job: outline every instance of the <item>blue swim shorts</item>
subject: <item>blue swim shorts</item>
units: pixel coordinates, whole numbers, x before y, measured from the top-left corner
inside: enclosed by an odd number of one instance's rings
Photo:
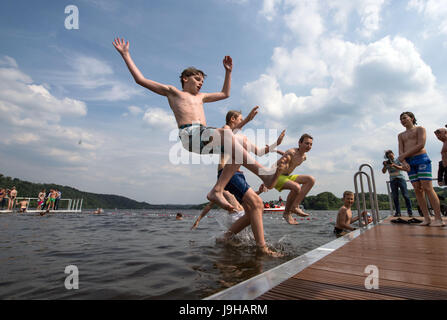
[[[406,158],[406,160],[410,166],[410,170],[408,174],[411,184],[412,183],[422,180],[432,180],[432,174],[431,161],[427,154],[426,153]]]
[[[241,203],[243,202],[242,199],[250,187],[246,181],[245,178],[244,174],[241,172],[237,171],[230,180],[226,186],[225,189],[235,196],[237,200]],[[218,178],[219,178],[223,170],[219,170],[218,173]]]

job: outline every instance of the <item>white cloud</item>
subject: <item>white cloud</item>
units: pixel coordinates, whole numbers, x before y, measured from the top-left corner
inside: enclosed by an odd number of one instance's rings
[[[143,116],[143,120],[148,126],[157,128],[165,130],[171,130],[177,128],[176,122],[174,117],[171,112],[167,112],[163,109],[154,107],[155,108],[148,108]]]
[[[407,9],[410,10],[415,10],[424,16],[428,22],[427,30],[425,30],[424,35],[427,37],[433,34],[442,34],[447,35],[447,6],[445,0],[412,0],[408,2]]]
[[[78,165],[84,165],[92,155],[98,140],[85,130],[74,127],[64,127],[59,124],[62,119],[83,117],[87,115],[87,105],[82,101],[66,97],[59,98],[53,95],[44,85],[35,83],[31,78],[20,70],[13,58],[3,59],[9,62],[8,68],[0,68],[0,114],[0,134],[2,138],[0,144],[10,152],[17,152],[21,148],[27,149],[28,157],[41,158],[50,157],[52,162],[56,161],[65,162],[67,159]],[[81,145],[77,145],[80,138],[85,142]]]

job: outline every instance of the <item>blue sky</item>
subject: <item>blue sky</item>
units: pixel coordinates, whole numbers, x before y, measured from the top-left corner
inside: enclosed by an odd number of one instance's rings
[[[261,107],[259,114],[247,129],[287,129],[282,150],[296,146],[298,137],[305,132],[314,135],[314,146],[304,164],[294,171],[299,174],[312,174],[318,181],[311,194],[329,190],[339,197],[345,189],[353,189],[353,176],[361,163],[370,163],[375,167],[378,192],[386,192],[385,183],[387,176],[380,173],[383,151],[389,148],[397,151],[397,134],[404,130],[398,121],[400,112],[411,110],[427,131],[427,148],[436,174],[441,145],[432,132],[447,123],[445,58],[447,49],[447,8],[440,0],[387,1],[383,0],[336,1],[320,0],[282,0],[134,1],[3,1],[0,5],[0,126],[0,170],[2,174],[36,182],[52,182],[92,192],[118,194],[149,203],[205,203],[205,195],[215,182],[216,165],[173,164],[168,157],[174,142],[168,140],[175,124],[166,99],[137,86],[112,44],[114,37],[120,36],[130,40],[130,51],[136,64],[147,78],[181,87],[177,76],[187,66],[195,66],[208,73],[202,91],[219,91],[223,85],[224,69],[221,62],[225,55],[231,55],[234,63],[231,98],[205,106],[208,125],[223,126],[225,113],[231,109],[242,110],[245,115],[255,104]],[[76,5],[79,11],[79,30],[67,30],[63,24],[67,16],[63,11],[67,5]],[[260,179],[247,172],[248,182],[256,189]],[[275,190],[261,196],[267,200],[279,197]]]

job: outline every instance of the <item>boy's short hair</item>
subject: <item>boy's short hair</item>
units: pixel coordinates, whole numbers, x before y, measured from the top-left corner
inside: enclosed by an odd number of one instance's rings
[[[412,120],[413,124],[416,125],[417,123],[417,121],[414,114],[411,112],[408,111],[401,113],[400,118],[404,115],[408,115]]]
[[[184,84],[183,78],[198,74],[201,74],[205,79],[206,75],[202,70],[197,69],[194,67],[190,67],[184,70],[183,71],[180,76],[180,80],[183,88]]]
[[[344,191],[343,196],[344,199],[347,195],[353,195],[355,194],[351,191],[347,190],[348,191]]]
[[[305,138],[309,138],[313,140],[313,137],[310,135],[306,133],[305,133],[300,137],[299,142],[300,143],[302,143],[303,142]]]
[[[228,125],[230,122],[232,117],[237,117],[243,113],[239,112],[241,111],[232,110],[228,111],[228,112],[226,116],[226,124]]]

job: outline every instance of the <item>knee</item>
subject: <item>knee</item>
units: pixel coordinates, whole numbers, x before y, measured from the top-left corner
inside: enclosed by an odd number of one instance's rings
[[[313,186],[314,185],[315,185],[316,180],[313,176],[309,176],[309,183],[308,181],[309,185]]]
[[[294,193],[299,193],[301,190],[301,186],[299,185],[300,184],[295,182],[291,187],[291,191],[296,192]]]

